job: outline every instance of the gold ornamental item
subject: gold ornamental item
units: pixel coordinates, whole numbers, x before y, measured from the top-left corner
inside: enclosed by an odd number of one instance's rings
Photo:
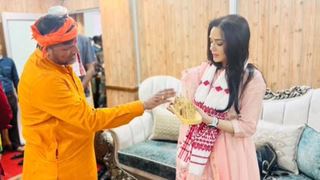
[[[173,104],[170,109],[182,122],[183,124],[192,125],[199,124],[202,122],[202,118],[200,114],[196,109],[191,101],[185,97],[183,97],[179,96],[181,97],[176,97],[176,98]]]

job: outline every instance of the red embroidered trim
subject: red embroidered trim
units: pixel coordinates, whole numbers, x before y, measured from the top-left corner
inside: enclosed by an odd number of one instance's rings
[[[223,112],[223,113],[215,111],[217,110],[207,106],[205,106],[203,102],[198,102],[195,100],[192,102],[198,107],[201,109],[210,116],[212,117],[214,116],[218,118],[219,119],[226,119],[227,115],[227,112]]]

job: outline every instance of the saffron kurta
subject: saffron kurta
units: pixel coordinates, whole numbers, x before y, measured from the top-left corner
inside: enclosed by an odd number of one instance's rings
[[[232,122],[235,133],[233,134],[228,133],[221,130],[221,132],[216,141],[203,174],[201,177],[197,177],[191,174],[177,162],[176,175],[176,179],[181,180],[241,180],[260,180],[256,155],[255,146],[251,136],[256,132],[256,127],[262,107],[262,102],[266,89],[266,85],[260,72],[255,70],[254,76],[247,85],[240,99],[240,114],[238,117],[233,107],[231,109],[228,113],[231,122]],[[204,62],[201,66],[190,69],[186,71],[184,76],[182,79],[182,83],[188,91],[187,97],[192,98],[199,83],[203,73],[208,64]],[[179,132],[178,146],[181,145],[187,133],[188,127],[184,125],[182,125]]]
[[[143,104],[139,101],[134,102],[112,108],[94,109],[87,104],[83,89],[81,82],[69,66],[64,67],[56,64],[43,57],[42,52],[37,49],[31,56],[25,65],[19,85],[19,101],[21,106],[23,135],[26,141],[23,170],[23,180],[40,180],[55,179],[69,180],[74,179],[93,180],[97,179],[97,171],[94,150],[94,133],[99,130],[116,127],[127,123],[135,117],[143,113]]]

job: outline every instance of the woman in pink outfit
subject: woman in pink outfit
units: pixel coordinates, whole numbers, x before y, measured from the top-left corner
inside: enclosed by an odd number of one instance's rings
[[[262,102],[266,88],[266,84],[260,71],[251,64],[247,62],[249,55],[249,46],[250,32],[248,23],[243,17],[236,15],[228,15],[210,22],[208,30],[208,62],[204,62],[199,66],[185,71],[182,80],[184,95],[191,99],[199,111],[203,118],[203,122],[199,125],[188,126],[183,124],[180,129],[177,158],[176,179],[181,180],[190,179],[213,180],[260,180],[255,148],[252,136],[256,132],[256,127],[262,107]]]

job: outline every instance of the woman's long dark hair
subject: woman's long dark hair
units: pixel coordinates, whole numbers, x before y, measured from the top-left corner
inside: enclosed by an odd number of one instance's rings
[[[210,22],[208,30],[208,47],[207,52],[208,60],[212,62],[218,69],[223,68],[222,63],[218,63],[214,62],[212,54],[210,50],[210,42],[209,35],[212,27],[217,27],[221,29],[225,41],[224,52],[227,58],[226,71],[226,77],[229,89],[230,94],[228,104],[225,109],[217,111],[223,112],[231,108],[232,105],[234,105],[235,110],[239,115],[240,111],[239,105],[240,87],[243,90],[248,82],[252,79],[255,67],[249,63],[245,69],[245,65],[248,59],[249,55],[249,49],[250,31],[248,23],[243,17],[236,15],[229,15],[217,19]],[[248,71],[248,77],[242,88],[241,83],[243,79],[245,71]]]

